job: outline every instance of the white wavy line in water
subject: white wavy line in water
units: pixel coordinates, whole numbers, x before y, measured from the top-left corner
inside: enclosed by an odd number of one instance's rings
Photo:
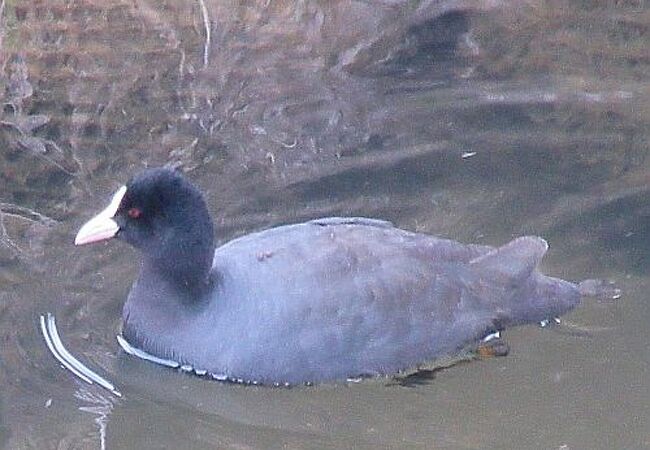
[[[41,330],[47,346],[54,357],[66,368],[79,378],[89,384],[95,383],[111,392],[120,398],[122,395],[113,384],[90,369],[73,356],[64,346],[59,336],[54,317],[51,313],[47,313],[47,319],[41,315],[40,320]]]
[[[41,315],[40,320],[41,331],[43,335],[47,347],[51,353],[59,363],[63,365],[63,367],[71,371],[75,375],[79,378],[88,383],[93,385],[93,381],[78,371],[64,358],[58,353],[51,339],[48,331],[46,327],[45,317]]]

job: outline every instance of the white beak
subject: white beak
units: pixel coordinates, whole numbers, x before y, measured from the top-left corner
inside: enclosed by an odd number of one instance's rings
[[[119,226],[113,219],[126,192],[127,187],[122,185],[114,195],[109,205],[97,215],[84,224],[78,232],[74,240],[75,245],[82,245],[102,241],[114,237],[119,230]]]

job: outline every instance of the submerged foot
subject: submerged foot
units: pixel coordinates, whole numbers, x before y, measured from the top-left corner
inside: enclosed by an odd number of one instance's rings
[[[478,357],[483,358],[490,358],[495,357],[506,356],[509,352],[509,347],[505,340],[499,336],[486,340],[488,341],[484,340],[477,346],[476,353]]]

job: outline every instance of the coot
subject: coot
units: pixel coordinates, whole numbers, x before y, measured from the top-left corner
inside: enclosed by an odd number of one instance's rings
[[[123,336],[129,345],[150,355],[191,367],[199,373],[259,383],[301,383],[394,373],[442,356],[454,355],[488,335],[509,326],[543,321],[566,313],[577,305],[581,296],[579,285],[541,274],[536,268],[548,247],[540,237],[520,237],[499,248],[465,244],[396,228],[389,222],[365,218],[327,218],[273,228],[241,237],[214,249],[213,224],[200,191],[180,174],[170,169],[159,168],[142,171],[115,193],[109,206],[85,224],[76,235],[75,244],[80,245],[117,237],[139,249],[144,254],[140,272],[123,307]]]

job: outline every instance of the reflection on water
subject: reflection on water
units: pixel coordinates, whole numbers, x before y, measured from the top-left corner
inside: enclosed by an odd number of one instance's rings
[[[0,115],[0,445],[5,448],[351,448],[638,448],[649,447],[648,322],[649,208],[647,41],[650,17],[639,2],[583,2],[579,11],[551,2],[492,2],[320,1],[227,3],[216,0],[111,2],[54,0],[44,3],[2,3],[3,106]],[[81,250],[72,246],[73,231],[124,181],[142,167],[167,163],[180,167],[205,190],[221,242],[255,229],[327,215],[371,216],[392,220],[401,227],[473,242],[498,245],[519,234],[541,234],[552,243],[544,268],[547,274],[575,280],[597,277],[614,278],[626,293],[620,302],[588,301],[564,320],[568,325],[548,329],[522,328],[505,333],[512,350],[508,357],[453,366],[424,383],[406,387],[385,380],[291,389],[266,389],[209,382],[128,357],[117,349],[121,306],[137,268],[137,253],[118,242]],[[56,315],[59,331],[71,351],[120,386],[125,398],[117,400],[74,379],[50,357],[39,332],[38,315],[51,311]]]
[[[105,396],[101,395],[97,395],[89,391],[82,389],[80,389],[75,392],[75,398],[81,402],[89,405],[87,406],[80,406],[79,410],[96,416],[94,421],[98,429],[98,438],[99,448],[103,450],[107,448],[106,442],[107,426],[113,407],[113,401]]]

